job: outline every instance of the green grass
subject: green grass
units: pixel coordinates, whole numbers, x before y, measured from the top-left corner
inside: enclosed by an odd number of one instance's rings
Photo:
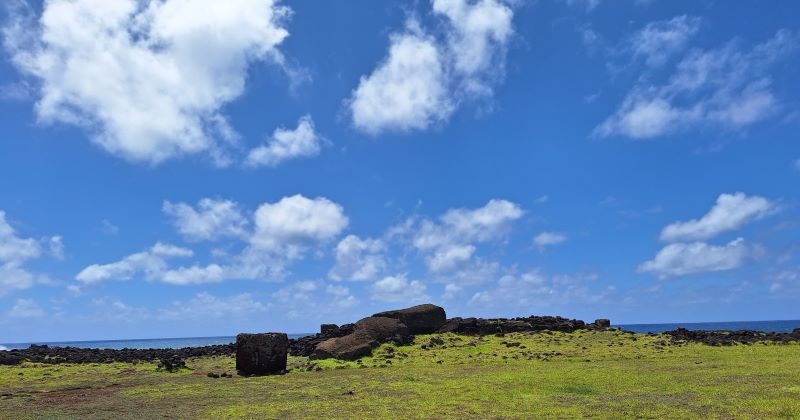
[[[624,333],[582,331],[569,334],[510,334],[504,337],[470,337],[442,334],[445,344],[423,349],[432,336],[417,336],[414,345],[397,347],[386,344],[361,361],[313,361],[291,356],[287,375],[262,377],[207,378],[207,373],[234,373],[234,358],[205,358],[186,361],[190,369],[173,374],[156,371],[155,364],[104,364],[51,366],[31,364],[0,369],[0,416],[24,417],[149,417],[209,418],[232,417],[257,418],[362,418],[366,417],[401,418],[463,417],[472,418],[590,417],[613,418],[800,418],[800,345],[757,344],[714,348],[698,344],[670,346],[663,337],[632,336]]]

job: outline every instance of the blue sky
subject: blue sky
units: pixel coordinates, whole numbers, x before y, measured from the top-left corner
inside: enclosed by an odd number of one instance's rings
[[[3,10],[0,86],[0,342],[221,335],[247,331],[315,331],[321,322],[346,322],[385,309],[426,302],[443,305],[452,316],[507,316],[554,314],[585,319],[607,317],[618,323],[796,319],[800,282],[798,189],[800,108],[800,7],[792,2],[720,1],[441,0],[410,2],[275,2],[266,0],[208,1],[201,7],[183,0],[98,2],[89,0],[14,1]]]

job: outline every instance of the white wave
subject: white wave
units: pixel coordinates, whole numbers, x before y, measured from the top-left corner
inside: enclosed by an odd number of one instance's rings
[[[9,350],[8,348],[2,345],[0,345],[0,351],[5,351]]]

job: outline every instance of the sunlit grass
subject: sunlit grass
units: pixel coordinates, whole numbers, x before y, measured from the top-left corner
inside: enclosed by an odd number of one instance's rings
[[[576,333],[510,334],[503,337],[471,337],[451,335],[418,336],[413,345],[399,347],[385,344],[360,361],[312,360],[290,356],[288,373],[282,376],[209,378],[207,373],[235,373],[233,357],[204,358],[186,361],[190,369],[174,374],[156,371],[155,364],[25,365],[17,367],[0,367],[0,412],[19,416],[106,417],[109,412],[127,413],[136,417],[170,416],[211,418],[216,417],[379,417],[386,418],[409,417],[635,417],[649,418],[700,417],[791,418],[800,416],[800,345],[743,345],[727,347],[711,347],[698,344],[671,347],[662,336],[634,336],[618,332],[581,331]],[[444,344],[431,343],[432,337],[442,337]]]

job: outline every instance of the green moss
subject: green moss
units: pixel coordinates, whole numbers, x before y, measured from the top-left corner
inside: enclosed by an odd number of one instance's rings
[[[16,367],[0,367],[0,389],[10,396],[0,397],[0,412],[33,417],[103,417],[103,413],[130,413],[138,417],[170,416],[208,418],[229,417],[295,418],[300,417],[350,418],[354,417],[403,418],[458,417],[633,417],[652,418],[701,417],[792,418],[800,415],[800,344],[712,347],[695,344],[668,347],[663,336],[634,336],[618,332],[579,332],[571,334],[510,334],[504,337],[467,337],[448,334],[440,335],[445,344],[430,343],[433,336],[418,336],[413,345],[401,347],[385,344],[360,361],[313,360],[291,356],[287,375],[258,377],[209,378],[206,373],[235,373],[233,357],[204,358],[186,361],[191,369],[176,373],[157,372],[154,364],[40,365],[27,363]]]

